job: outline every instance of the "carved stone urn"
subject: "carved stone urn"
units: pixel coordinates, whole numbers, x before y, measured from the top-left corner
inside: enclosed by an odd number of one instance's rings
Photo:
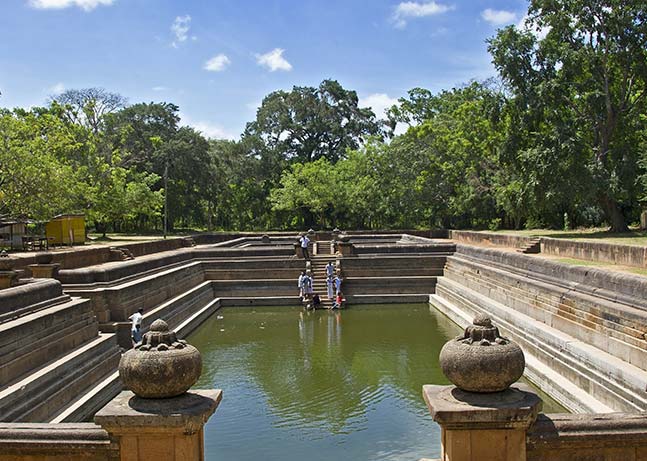
[[[48,252],[40,252],[42,253],[37,253],[35,257],[36,264],[48,264],[52,263],[53,259],[53,254]]]
[[[497,328],[486,314],[478,314],[474,319],[473,324],[466,328],[463,335],[447,342],[441,350],[439,359],[441,368],[446,377],[456,386],[463,391],[482,393],[498,392],[506,389],[522,376],[525,366],[525,358],[520,347],[506,338],[500,336]]]
[[[347,234],[342,233],[337,236],[337,240],[340,242],[346,243],[350,242],[351,238],[351,236]]]
[[[168,398],[177,396],[186,392],[200,377],[202,366],[201,356],[198,350],[184,341],[177,339],[175,332],[170,331],[165,321],[158,319],[151,326],[150,331],[144,335],[142,343],[125,353],[121,358],[119,365],[120,376],[125,386],[138,396],[144,398]]]

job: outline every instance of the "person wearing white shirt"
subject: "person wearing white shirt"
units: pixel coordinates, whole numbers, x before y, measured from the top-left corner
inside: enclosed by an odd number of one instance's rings
[[[308,247],[310,241],[307,235],[303,234],[299,239],[303,254],[305,259],[310,259]]]
[[[141,324],[143,316],[144,309],[140,308],[138,311],[133,314],[127,319],[131,321],[131,337],[133,341],[133,345],[135,345],[140,342],[141,342],[142,338],[141,329]]]

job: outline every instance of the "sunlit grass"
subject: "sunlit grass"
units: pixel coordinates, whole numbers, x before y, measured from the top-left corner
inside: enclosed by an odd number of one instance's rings
[[[647,246],[647,231],[635,229],[627,233],[611,233],[605,228],[589,228],[585,229],[578,229],[566,231],[562,230],[539,229],[517,230],[501,230],[495,232],[515,235],[533,237],[546,237],[568,239],[609,243],[639,246]]]

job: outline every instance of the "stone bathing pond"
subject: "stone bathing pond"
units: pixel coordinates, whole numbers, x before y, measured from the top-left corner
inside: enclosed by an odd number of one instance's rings
[[[205,459],[246,460],[269,459],[294,460],[416,460],[440,455],[440,429],[433,421],[421,396],[422,384],[449,384],[438,366],[438,355],[444,343],[462,330],[428,304],[354,306],[342,311],[305,312],[298,307],[223,308],[205,322],[188,340],[200,350],[203,358],[203,373],[195,388],[222,388],[225,398],[217,413],[205,426]],[[558,405],[543,395],[545,412],[565,411]]]
[[[294,283],[305,265],[292,236],[201,236],[128,246],[125,251],[110,248],[52,254],[53,264],[28,258],[7,261],[9,287],[0,291],[0,461],[45,461],[54,453],[67,461],[99,461],[130,460],[137,440],[138,461],[225,459],[419,459],[439,456],[441,441],[445,460],[465,459],[460,452],[465,429],[488,442],[474,448],[480,459],[503,461],[501,454],[484,457],[483,450],[516,453],[515,461],[570,461],[575,458],[647,460],[647,295],[647,278],[590,268],[570,266],[526,253],[526,242],[516,250],[460,243],[452,230],[452,240],[404,234],[313,235],[312,264],[316,291],[321,294],[326,264],[331,261],[342,276],[348,310],[305,313],[300,306]],[[472,408],[502,427],[475,425],[471,416],[456,424],[447,382],[436,365],[440,347],[483,314],[491,318],[502,334],[518,344],[525,354],[525,375],[572,413],[565,413],[542,394],[544,413],[535,414],[539,400],[507,399],[524,404],[523,423],[508,439],[507,410],[496,411],[479,400]],[[187,424],[185,429],[164,417],[149,420],[139,403],[123,414],[127,397],[117,367],[123,350],[131,349],[129,315],[143,308],[142,330],[158,334],[159,320],[202,351],[204,370],[191,395],[166,402],[175,409],[185,404],[188,413],[172,413]],[[158,424],[159,435],[150,436],[152,428],[136,426],[139,420]],[[219,404],[221,393],[213,388],[224,390],[222,403],[203,431],[198,430]],[[57,279],[33,277],[41,269]],[[490,436],[500,437],[500,444],[491,443]],[[515,440],[514,449],[508,450],[508,440]]]

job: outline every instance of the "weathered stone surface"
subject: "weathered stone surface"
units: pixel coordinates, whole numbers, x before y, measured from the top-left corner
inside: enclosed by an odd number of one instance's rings
[[[198,350],[184,341],[178,339],[173,331],[169,331],[168,326],[163,320],[159,319],[152,324],[149,332],[145,334],[142,342],[133,349],[128,351],[122,356],[119,366],[120,376],[126,387],[140,397],[157,399],[175,397],[185,392],[196,382],[200,375],[202,367],[202,360]]]
[[[465,392],[453,386],[423,385],[423,396],[427,404],[433,419],[440,424],[443,429],[462,430],[491,429],[527,429],[535,420],[542,406],[542,401],[532,390],[529,386],[522,383],[518,383],[504,391],[495,393],[479,393]]]
[[[48,264],[52,263],[53,259],[53,254],[48,252],[41,252],[37,254],[36,254],[35,258],[36,264]]]
[[[462,325],[477,312],[486,312],[494,318],[502,332],[520,345],[526,354],[527,364],[525,374],[573,412],[644,411],[647,407],[645,388],[647,364],[647,344],[644,339],[647,311],[645,278],[584,267],[575,267],[507,251],[462,245],[458,245],[456,255],[447,258],[444,276],[440,278],[431,300],[436,307]]]
[[[24,424],[0,423],[0,460],[7,461],[119,461],[119,446],[115,443],[111,442],[107,432],[93,423],[57,424]]]
[[[39,264],[28,265],[30,270],[33,278],[54,278],[57,276],[60,266],[60,264],[39,263]]]
[[[466,328],[463,335],[447,342],[441,350],[439,359],[442,370],[446,377],[459,388],[465,391],[486,393],[503,391],[516,381],[522,376],[525,365],[524,355],[520,347],[506,338],[501,337],[497,328],[493,326],[490,318],[484,314],[477,314],[472,324]]]
[[[134,428],[166,429],[171,430],[177,427],[186,433],[196,433],[215,411],[222,398],[222,390],[195,390],[172,398],[154,399],[143,399],[128,391],[123,391],[103,408],[96,413],[94,421],[110,433],[132,432]]]
[[[119,395],[95,415],[95,422],[99,424],[109,433],[111,440],[117,440],[124,461],[204,461],[204,435],[203,426],[216,409],[223,393],[219,390],[197,390],[177,397],[164,399],[142,399],[129,392],[124,392]]]
[[[0,271],[9,271],[13,269],[14,265],[14,258],[13,258],[4,250],[3,249],[0,253]]]
[[[612,413],[614,414],[584,414],[580,415],[566,414],[541,414],[528,432],[527,441],[528,461],[570,461],[575,459],[592,460],[608,460],[612,459],[637,460],[647,459],[647,414]]]

